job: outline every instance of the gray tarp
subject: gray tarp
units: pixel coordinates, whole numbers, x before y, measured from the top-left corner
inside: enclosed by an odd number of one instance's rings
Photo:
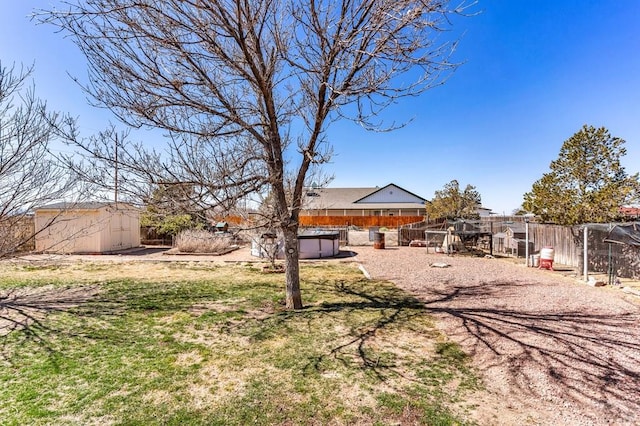
[[[608,234],[604,241],[604,242],[634,246],[635,247],[640,247],[640,223],[634,223],[627,225],[615,225]]]

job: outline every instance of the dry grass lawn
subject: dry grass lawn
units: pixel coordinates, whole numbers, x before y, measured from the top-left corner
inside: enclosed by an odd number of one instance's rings
[[[302,266],[302,290],[306,308],[296,313],[283,310],[283,274],[263,274],[259,265],[249,263],[225,266],[207,262],[76,262],[72,263],[0,264],[0,416],[6,424],[227,424],[463,424],[467,418],[462,396],[480,386],[461,349],[438,332],[422,304],[387,281],[366,281],[354,264],[321,265],[309,264]]]

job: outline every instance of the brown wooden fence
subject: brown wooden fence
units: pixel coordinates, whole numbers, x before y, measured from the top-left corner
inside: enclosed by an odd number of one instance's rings
[[[543,224],[529,223],[529,239],[533,244],[533,252],[537,252],[544,247],[553,247],[555,254],[555,262],[577,268],[581,265],[582,250],[579,244],[578,230],[571,227]],[[492,217],[474,221],[465,221],[480,232],[487,233],[494,233],[503,232],[515,222],[524,222],[524,217]],[[424,223],[416,227],[404,227],[400,229],[399,241],[401,245],[408,245],[411,240],[424,239],[426,228],[439,228],[446,229],[446,225],[428,224]]]
[[[0,219],[0,256],[18,252],[26,252],[35,250],[35,224],[33,216],[18,216],[16,217],[7,217]]]
[[[580,264],[582,253],[582,249],[578,245],[580,240],[578,228],[557,225],[543,224],[529,224],[529,240],[533,242],[534,252],[537,252],[544,247],[554,247],[554,261],[559,264],[566,265],[577,268]]]
[[[154,227],[141,226],[140,231],[141,245],[173,245],[173,237],[169,235],[163,234],[159,234]]]
[[[421,216],[300,216],[300,226],[355,226],[364,228],[375,227],[379,227],[396,228],[400,226],[421,221],[425,218]]]
[[[588,273],[607,273],[613,276],[636,279],[640,277],[640,249],[630,245],[620,244],[611,244],[604,241],[609,231],[616,224],[588,224],[587,245]],[[544,224],[529,224],[529,238],[533,243],[535,253],[544,247],[554,247],[554,262],[575,268],[578,275],[582,275],[584,267],[584,225],[575,227]]]

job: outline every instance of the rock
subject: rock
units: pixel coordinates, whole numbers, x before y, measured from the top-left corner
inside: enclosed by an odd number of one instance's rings
[[[589,279],[587,282],[588,285],[595,287],[601,287],[606,286],[606,284],[605,282],[601,280],[597,280],[593,277],[589,277]]]
[[[636,296],[640,296],[640,290],[637,290],[627,286],[626,286],[621,290],[626,293],[635,295]]]

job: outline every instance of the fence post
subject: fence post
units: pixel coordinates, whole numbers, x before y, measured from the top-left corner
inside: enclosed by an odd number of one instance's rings
[[[528,267],[530,266],[529,263],[529,220],[525,218],[525,266]]]
[[[584,257],[583,263],[584,261],[583,270],[583,278],[586,283],[588,280],[588,227],[586,224],[584,228],[583,245],[583,259]]]
[[[612,253],[612,247],[611,243],[608,243],[608,266],[607,270],[608,276],[608,285],[612,285],[614,281],[613,276],[613,265],[612,260],[613,262]],[[613,226],[612,223],[609,223],[609,234],[611,231]]]

